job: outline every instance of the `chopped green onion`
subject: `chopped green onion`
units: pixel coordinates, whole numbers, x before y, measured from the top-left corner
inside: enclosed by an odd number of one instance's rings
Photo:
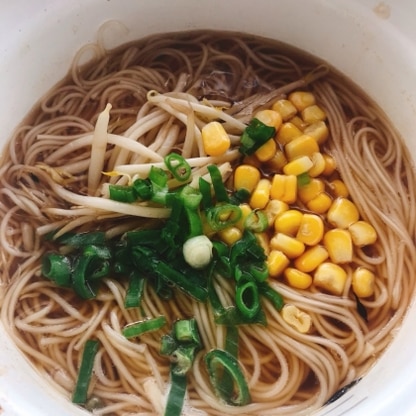
[[[252,281],[247,281],[242,284],[238,283],[236,287],[236,297],[235,299],[237,308],[239,309],[242,315],[250,319],[257,315],[261,307],[260,302],[258,290],[256,282]]]
[[[239,150],[242,154],[247,155],[251,155],[257,150],[265,143],[275,135],[275,128],[264,124],[259,120],[254,117],[244,131],[240,139],[240,146]]]
[[[297,185],[300,187],[305,186],[309,184],[311,180],[310,176],[307,171],[297,176]]]
[[[174,337],[168,334],[164,334],[161,339],[160,354],[163,355],[168,356],[172,354],[178,347],[178,343],[176,341]]]
[[[187,345],[180,344],[177,348],[171,355],[171,359],[174,365],[172,367],[172,372],[176,374],[185,376],[192,367],[194,360],[197,347],[195,344]]]
[[[109,187],[109,196],[111,200],[119,201],[120,202],[131,203],[136,201],[138,196],[136,191],[134,187],[132,186],[118,185],[110,184]]]
[[[105,233],[100,231],[95,232],[81,233],[75,234],[71,233],[67,233],[57,238],[56,242],[60,244],[79,248],[88,245],[102,245],[106,243],[105,237]]]
[[[147,179],[146,179],[139,178],[134,181],[132,186],[134,187],[136,193],[138,198],[144,201],[150,200],[153,194],[152,186],[151,182]]]
[[[242,213],[241,208],[238,206],[230,204],[222,204],[214,206],[206,211],[206,218],[209,225],[214,231],[218,231],[233,225],[239,221],[241,217]]]
[[[229,306],[231,307],[224,308],[223,311],[218,314],[216,314],[214,319],[216,324],[221,325],[232,326],[252,324],[258,324],[263,326],[267,326],[267,319],[265,313],[261,308],[259,311],[254,317],[250,318],[247,317],[242,314],[237,307],[233,306]]]
[[[204,358],[207,368],[212,386],[217,396],[227,404],[237,406],[243,406],[249,404],[251,400],[249,389],[242,370],[236,358],[232,356],[229,352],[222,350],[216,349],[207,353]],[[233,394],[229,394],[228,385],[224,389],[222,373],[227,372],[232,378],[234,387],[233,390]]]
[[[158,317],[149,319],[135,323],[126,325],[122,331],[123,336],[127,338],[131,338],[140,336],[145,333],[158,330],[162,328],[167,322],[166,317],[164,316],[160,316]]]
[[[73,288],[80,297],[84,299],[91,299],[96,297],[96,292],[95,288],[87,278],[89,274],[88,272],[90,268],[95,268],[95,264],[96,258],[92,256],[79,256],[75,261],[75,265],[73,275]]]
[[[173,326],[173,330],[175,335],[176,340],[180,342],[190,342],[199,345],[201,344],[201,342],[197,325],[196,321],[193,317],[192,319],[184,319],[176,321]]]
[[[249,268],[249,272],[251,276],[253,276],[256,281],[259,282],[264,282],[269,276],[269,271],[266,263],[264,261],[263,263],[257,264],[251,264]]]
[[[250,196],[250,191],[244,188],[240,188],[233,193],[230,198],[230,203],[235,204],[233,205],[238,205],[242,203],[247,202]]]
[[[224,185],[221,173],[219,169],[216,165],[209,165],[207,168],[209,172],[214,190],[217,203],[218,202],[229,202],[229,199],[227,191]]]
[[[87,402],[88,390],[90,383],[94,364],[94,360],[99,348],[99,342],[96,340],[87,340],[84,348],[77,380],[74,392],[73,391],[72,402],[78,404],[84,404]]]
[[[187,385],[187,379],[185,375],[178,375],[173,372],[172,367],[170,372],[171,384],[166,406],[164,416],[181,416]]]
[[[249,213],[244,222],[244,227],[249,230],[253,232],[261,232],[265,231],[268,227],[268,220],[267,215],[262,211],[256,209]]]
[[[129,284],[124,301],[124,305],[126,309],[140,306],[144,290],[145,280],[144,278],[140,276],[139,272],[135,271],[130,276]]]
[[[276,309],[280,311],[283,307],[284,305],[284,301],[282,296],[275,290],[269,286],[266,282],[263,282],[258,284],[258,289],[260,294],[268,299],[273,305]]]
[[[169,153],[164,159],[165,164],[172,175],[176,179],[181,182],[187,181],[191,175],[191,168],[189,164],[184,157],[176,153]]]
[[[67,256],[62,255],[54,253],[49,253],[43,257],[42,262],[42,275],[49,279],[53,281],[59,286],[65,287],[70,286],[71,282],[71,278],[72,268],[70,260]]]
[[[206,210],[207,209],[211,207],[212,207],[213,203],[212,202],[211,188],[211,184],[203,178],[201,176],[199,179],[199,189],[202,195],[202,208]]]

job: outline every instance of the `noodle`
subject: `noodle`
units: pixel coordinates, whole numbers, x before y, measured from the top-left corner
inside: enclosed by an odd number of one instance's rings
[[[392,340],[392,330],[399,325],[415,292],[416,185],[412,161],[402,142],[383,114],[347,81],[310,58],[263,39],[237,34],[201,32],[189,34],[155,36],[106,53],[100,44],[79,51],[67,79],[47,94],[10,140],[0,162],[0,221],[1,319],[9,335],[41,374],[47,375],[56,388],[70,398],[76,379],[83,346],[89,338],[99,339],[101,346],[95,360],[91,390],[98,405],[93,409],[96,415],[162,414],[169,384],[169,362],[159,354],[160,332],[146,334],[133,342],[120,334],[124,325],[146,318],[165,315],[169,322],[195,316],[205,349],[197,354],[189,379],[185,413],[197,415],[306,415],[324,405],[336,391],[363,376]],[[331,134],[324,150],[336,158],[337,168],[363,218],[375,227],[379,240],[370,248],[357,249],[353,262],[376,273],[375,295],[360,301],[368,313],[365,323],[350,292],[352,271],[347,266],[348,280],[342,296],[331,295],[314,288],[297,291],[278,278],[270,284],[285,300],[311,316],[313,331],[303,334],[287,323],[269,301],[264,302],[268,326],[244,325],[239,328],[239,358],[247,378],[253,402],[243,407],[225,405],[215,397],[204,366],[203,353],[214,348],[224,348],[226,327],[215,324],[212,310],[207,304],[193,301],[178,291],[169,302],[161,300],[150,285],[146,286],[141,308],[125,309],[124,302],[128,282],[106,278],[97,298],[83,302],[71,290],[60,288],[41,276],[40,259],[53,245],[42,237],[55,230],[58,236],[71,231],[104,230],[108,239],[123,235],[126,231],[155,225],[170,215],[170,209],[142,202],[129,204],[101,197],[102,183],[125,185],[134,177],[146,178],[152,166],[162,167],[164,155],[180,150],[192,168],[191,186],[202,177],[210,181],[206,165],[217,164],[225,182],[241,156],[235,145],[254,112],[297,89],[311,90],[326,113]],[[231,149],[221,156],[206,156],[200,130],[210,120],[221,120],[231,138]],[[232,283],[219,276],[214,285],[222,304],[231,304]],[[96,56],[93,64],[78,66],[87,52]],[[180,185],[172,179],[171,186]]]

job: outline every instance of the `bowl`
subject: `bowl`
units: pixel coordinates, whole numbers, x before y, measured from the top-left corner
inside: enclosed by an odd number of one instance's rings
[[[236,0],[201,2],[189,0],[135,0],[96,0],[63,2],[58,0],[40,0],[33,2],[15,0],[2,6],[0,18],[0,88],[3,97],[0,103],[1,147],[5,143],[15,127],[41,96],[65,75],[76,50],[86,43],[95,41],[100,24],[111,19],[117,23],[101,34],[106,45],[110,47],[154,33],[198,29],[212,29],[242,31],[280,40],[326,60],[361,87],[385,111],[404,139],[412,154],[416,155],[416,32],[416,3],[412,0],[389,1],[365,0],[283,0],[272,2],[265,0],[248,1]],[[315,413],[320,416],[351,415],[382,415],[399,414],[403,416],[416,414],[414,391],[416,387],[416,340],[412,333],[416,322],[416,306],[413,302],[392,343],[366,376],[340,399]],[[87,413],[76,408],[52,389],[48,383],[38,375],[0,327],[0,414],[7,416],[81,415]]]

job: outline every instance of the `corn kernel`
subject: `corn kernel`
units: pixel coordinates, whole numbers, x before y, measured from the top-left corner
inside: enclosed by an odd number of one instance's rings
[[[218,156],[224,154],[230,147],[231,143],[230,138],[224,128],[222,124],[216,121],[213,121],[202,127],[201,131],[203,147],[206,154],[212,156]]]
[[[273,172],[281,171],[283,168],[288,162],[286,157],[283,151],[279,150],[276,150],[275,155],[264,164],[265,168],[270,171]]]
[[[365,221],[361,220],[351,225],[348,229],[351,235],[352,241],[355,246],[362,247],[371,244],[375,243],[377,239],[377,233],[373,226],[369,223]]]
[[[332,199],[329,195],[325,193],[321,193],[306,204],[307,208],[311,211],[318,214],[323,214],[327,212],[330,207],[332,203]]]
[[[257,159],[261,162],[265,162],[272,159],[276,153],[277,147],[277,145],[274,139],[270,139],[265,143],[258,149],[256,150],[255,155]]]
[[[324,225],[323,221],[319,215],[313,214],[305,213],[302,217],[297,231],[296,238],[301,241],[306,245],[313,246],[317,244],[322,240],[324,233]]]
[[[297,114],[297,110],[296,108],[291,101],[284,99],[282,99],[277,101],[272,105],[272,109],[280,114],[283,121],[285,121],[291,118]]]
[[[270,199],[270,195],[271,185],[270,181],[267,179],[260,179],[256,187],[252,193],[249,202],[250,206],[254,209],[262,209],[266,206]]]
[[[302,130],[301,130],[291,122],[285,122],[287,123],[283,123],[277,133],[277,140],[280,144],[284,145],[296,138],[301,136],[303,135]]]
[[[241,216],[238,222],[234,224],[236,227],[243,231],[245,228],[245,221],[248,215],[253,211],[249,204],[245,203],[241,204],[239,206],[241,210]]]
[[[271,199],[268,203],[264,209],[264,211],[266,214],[268,221],[269,226],[273,225],[277,216],[286,211],[290,208],[289,207],[287,203],[276,199]]]
[[[262,232],[260,233],[255,233],[255,236],[259,245],[263,248],[265,255],[267,256],[270,254],[269,237],[267,233],[268,232]]]
[[[305,249],[305,245],[300,241],[295,238],[282,233],[276,233],[270,241],[270,247],[274,250],[279,250],[283,252],[287,257],[291,259],[295,258],[299,256],[303,253]]]
[[[359,220],[359,213],[357,208],[355,204],[349,199],[340,197],[335,199],[332,204],[327,213],[327,219],[330,224],[338,228],[345,229]]]
[[[323,262],[325,263],[320,264],[316,270],[313,277],[313,281],[314,285],[331,293],[337,295],[342,295],[344,290],[347,279],[347,274],[345,270],[340,266],[336,264],[328,262]]]
[[[353,271],[352,275],[352,279],[351,283],[353,291],[358,297],[363,298],[369,297],[373,295],[375,290],[375,276],[373,272],[363,267],[359,267]]]
[[[316,102],[314,94],[310,92],[302,91],[295,91],[295,92],[290,93],[288,98],[296,108],[299,112],[310,106],[315,104]]]
[[[283,307],[281,312],[283,320],[299,332],[304,334],[310,331],[311,325],[312,325],[312,321],[311,317],[308,313],[304,312],[299,309],[294,305],[289,304],[285,304]]]
[[[347,230],[335,228],[326,232],[323,238],[323,243],[329,254],[329,256],[332,262],[338,264],[351,262],[353,257],[353,248],[351,234]]]
[[[302,220],[303,214],[299,211],[294,209],[290,209],[277,216],[274,225],[275,232],[285,233],[286,235],[295,236],[298,230]]]
[[[329,175],[333,174],[336,169],[336,163],[335,159],[331,156],[327,154],[324,153],[323,156],[325,160],[325,168],[323,172],[322,171],[322,175],[327,176],[331,176]]]
[[[318,121],[307,126],[304,130],[304,134],[310,135],[312,137],[316,140],[319,145],[323,143],[328,139],[329,135],[329,130],[327,124],[323,121]]]
[[[312,200],[325,191],[325,184],[321,179],[313,178],[312,178],[309,183],[306,184],[299,187],[298,192],[297,194],[301,202],[305,204]]]
[[[297,176],[307,172],[312,168],[313,164],[313,163],[310,157],[306,156],[302,156],[293,160],[287,164],[283,167],[283,172],[287,175],[293,175]]]
[[[308,173],[310,177],[317,177],[322,174],[325,169],[325,160],[321,152],[316,152],[311,155],[311,158],[313,165],[309,170]]]
[[[242,237],[242,232],[239,228],[235,226],[231,226],[221,230],[217,232],[217,234],[221,241],[230,246],[241,239]]]
[[[329,182],[329,187],[334,197],[341,197],[346,198],[350,195],[348,189],[343,181],[339,179],[333,179],[335,180]]]
[[[261,175],[259,169],[253,166],[246,164],[242,164],[237,167],[234,172],[234,190],[245,189],[251,193],[255,188],[260,180]]]
[[[270,191],[270,195],[272,199],[276,199],[290,204],[295,202],[297,197],[297,177],[294,175],[289,175],[275,174],[273,177]]]
[[[268,269],[269,275],[272,277],[277,277],[281,275],[288,265],[289,265],[290,261],[286,255],[282,252],[278,250],[271,250],[268,256],[266,261]]]
[[[313,281],[312,276],[306,273],[291,267],[289,267],[284,270],[284,275],[287,281],[290,286],[299,289],[306,289],[310,287]]]
[[[302,118],[298,116],[294,116],[289,120],[287,121],[293,124],[299,129],[303,132],[304,130],[308,125]]]
[[[273,109],[272,110],[269,109],[263,110],[257,112],[253,117],[259,120],[263,123],[268,126],[274,127],[277,131],[279,129],[282,123],[282,118],[281,114]]]
[[[317,268],[321,264],[328,259],[329,255],[327,250],[322,245],[317,245],[307,249],[304,253],[294,260],[294,264],[297,269],[303,272],[311,272]]]
[[[301,114],[302,118],[306,123],[310,124],[318,122],[323,121],[326,119],[326,114],[317,104],[309,106],[302,110]]]
[[[285,149],[286,155],[289,161],[293,160],[301,156],[312,156],[312,154],[319,151],[319,146],[315,140],[311,136],[305,135],[296,138],[291,141],[285,145]]]

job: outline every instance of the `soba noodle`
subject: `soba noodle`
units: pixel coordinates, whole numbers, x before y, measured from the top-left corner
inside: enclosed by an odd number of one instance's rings
[[[416,252],[414,242],[416,227],[416,186],[412,163],[402,141],[383,114],[359,91],[343,78],[322,67],[308,57],[263,39],[243,35],[200,32],[191,34],[155,36],[108,53],[96,45],[80,51],[67,78],[44,97],[8,143],[0,164],[1,320],[12,339],[38,370],[63,394],[70,397],[76,380],[82,349],[88,338],[100,340],[100,349],[96,358],[91,392],[102,404],[93,410],[96,415],[162,414],[169,381],[169,362],[159,354],[160,332],[147,334],[139,340],[129,341],[120,334],[126,324],[148,317],[163,315],[172,319],[196,317],[204,347],[197,357],[189,377],[186,411],[190,414],[289,415],[307,414],[323,405],[337,390],[363,376],[391,341],[393,330],[400,324],[415,290]],[[354,259],[355,265],[365,265],[376,273],[375,295],[361,301],[368,314],[367,323],[357,310],[356,301],[350,292],[350,276],[343,296],[331,295],[315,289],[297,291],[278,278],[271,283],[284,299],[310,315],[314,329],[304,335],[289,325],[269,302],[264,302],[268,326],[244,325],[239,328],[240,343],[239,358],[246,375],[253,403],[241,408],[225,405],[215,397],[203,364],[203,352],[224,346],[225,328],[214,323],[210,306],[189,299],[179,291],[170,302],[162,301],[150,286],[146,286],[141,308],[125,309],[123,301],[128,283],[107,278],[96,299],[82,301],[70,290],[59,288],[41,276],[40,258],[51,247],[43,237],[54,230],[62,234],[70,231],[105,230],[108,238],[119,237],[129,230],[156,224],[169,215],[169,209],[118,203],[91,191],[106,181],[125,185],[133,174],[146,175],[152,165],[159,166],[169,151],[180,150],[192,166],[195,177],[207,175],[207,164],[217,164],[226,180],[240,155],[235,147],[246,124],[255,112],[296,89],[310,89],[327,115],[332,137],[325,144],[325,151],[335,157],[338,170],[363,218],[374,226],[379,237],[371,250],[359,249]],[[211,157],[205,155],[201,144],[201,129],[207,120],[221,119],[231,137],[233,149],[223,156]],[[94,146],[94,130],[104,129],[96,119],[109,103],[107,142]],[[86,50],[96,52],[94,63],[81,69],[78,64]],[[226,300],[230,283],[219,279]],[[109,178],[96,173],[116,171],[120,175]]]

